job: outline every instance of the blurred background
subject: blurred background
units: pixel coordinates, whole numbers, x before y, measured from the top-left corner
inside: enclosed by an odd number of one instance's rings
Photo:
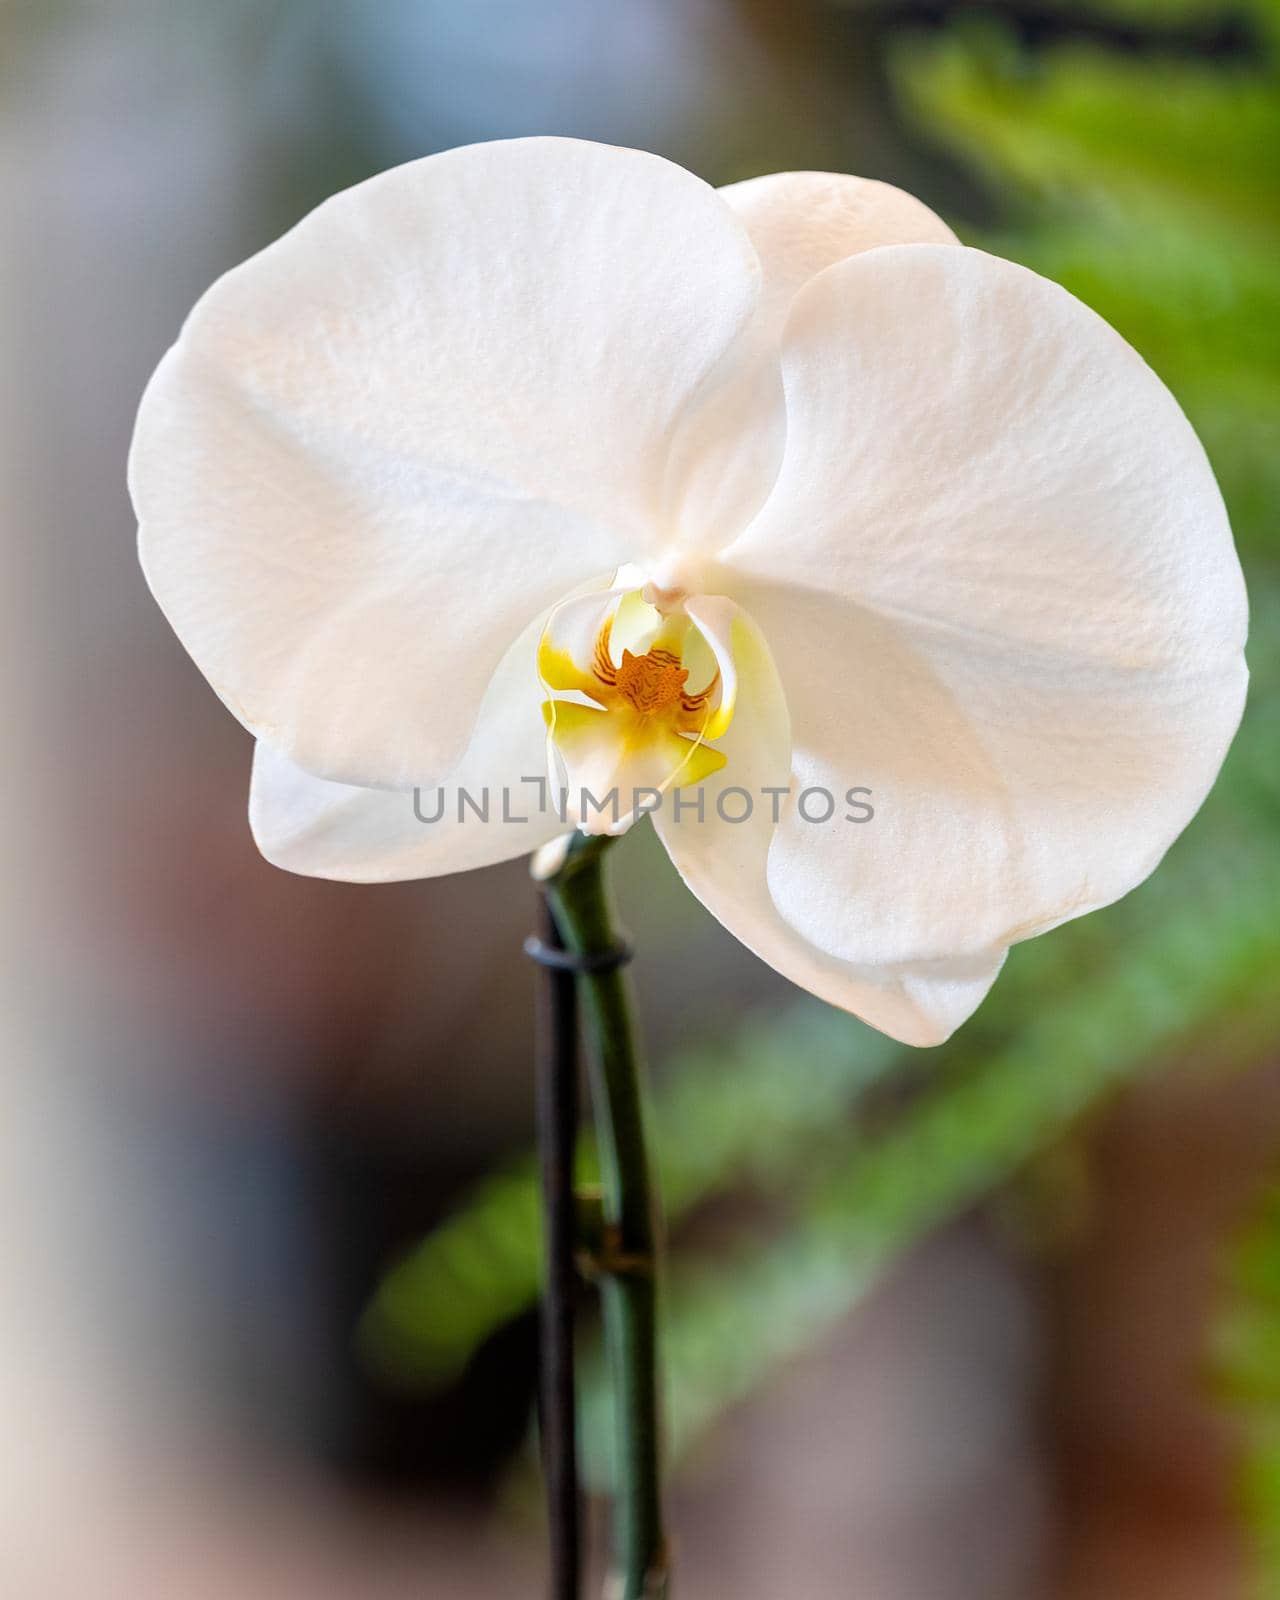
[[[532,910],[522,865],[435,883],[356,888],[290,878],[257,858],[244,820],[251,741],[210,694],[149,599],[134,560],[123,461],[141,387],[199,292],[333,191],[388,165],[457,143],[545,131],[645,146],[721,183],[778,169],[847,169],[914,190],[966,238],[1057,277],[1119,327],[1176,392],[1208,446],[1232,511],[1253,600],[1252,703],[1217,791],[1154,880],[1123,903],[1015,951],[990,1001],[948,1048],[914,1054],[809,1001],[751,958],[687,897],[645,829],[615,859],[654,1067],[655,1112],[674,1245],[666,1331],[679,1593],[696,1600],[1199,1600],[1280,1593],[1280,542],[1280,7],[1275,0],[1097,0],[1093,4],[882,0],[470,0],[0,0],[0,456],[6,536],[0,692],[11,730],[5,817],[4,1070],[0,1080],[0,1591],[14,1600],[303,1600],[536,1595],[543,1550],[531,1440],[538,1236],[531,1168],[531,976],[518,953]],[[598,1483],[609,1471],[587,1305],[585,1447]]]

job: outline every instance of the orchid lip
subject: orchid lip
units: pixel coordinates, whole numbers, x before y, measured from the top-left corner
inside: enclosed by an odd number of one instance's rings
[[[570,779],[570,787],[599,793],[602,788],[665,790],[695,784],[724,767],[726,757],[709,742],[726,731],[733,714],[733,664],[686,610],[683,596],[664,609],[654,605],[646,585],[568,601],[550,617],[538,649],[538,674],[547,697],[543,706],[552,774]]]

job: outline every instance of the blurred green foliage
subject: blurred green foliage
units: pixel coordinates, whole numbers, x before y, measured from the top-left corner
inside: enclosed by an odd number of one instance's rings
[[[1273,517],[1280,502],[1280,289],[1280,94],[1274,62],[1212,64],[1111,55],[1096,45],[1066,44],[1029,62],[994,25],[978,21],[956,37],[910,41],[897,52],[895,80],[917,123],[966,157],[1011,202],[1016,222],[993,238],[969,240],[1015,258],[1066,285],[1124,333],[1179,396],[1215,463],[1245,555],[1274,555]],[[1258,5],[1260,39],[1269,37],[1280,7]]]
[[[900,92],[934,135],[959,148],[995,182],[1013,179],[1020,222],[990,244],[1066,284],[1124,332],[1177,393],[1206,444],[1224,489],[1251,586],[1253,690],[1243,732],[1205,814],[1174,855],[1208,847],[1208,830],[1253,840],[1265,873],[1274,873],[1280,846],[1274,761],[1280,670],[1275,578],[1280,490],[1280,273],[1280,7],[1271,0],[1250,7],[1260,45],[1258,61],[1221,66],[1169,61],[1134,63],[1092,49],[1066,48],[1028,71],[985,29],[903,50],[896,64]],[[1243,1417],[1245,1447],[1240,1476],[1240,1508],[1253,1537],[1258,1595],[1280,1593],[1280,1195],[1270,1194],[1231,1259],[1236,1299],[1217,1331],[1219,1372]],[[1236,1002],[1229,1011],[1245,1059],[1276,1046],[1266,989],[1280,987],[1263,971],[1257,1007]],[[1253,888],[1243,863],[1223,885],[1224,938],[1240,934]],[[1192,927],[1197,903],[1191,894],[1171,909]],[[1274,883],[1265,919],[1280,920]],[[1058,1008],[1078,1000],[1067,990]]]
[[[1220,782],[1201,815],[1152,880],[1124,902],[1015,950],[988,1003],[949,1046],[922,1056],[809,1002],[684,1053],[663,1076],[655,1129],[674,1244],[665,1340],[677,1451],[829,1329],[915,1240],[1009,1178],[1125,1083],[1193,1050],[1235,1067],[1258,1061],[1280,1032],[1280,742],[1274,737],[1280,676],[1275,510],[1280,503],[1280,78],[1274,57],[1280,5],[1251,5],[1256,59],[1148,58],[1066,38],[1032,54],[980,6],[946,30],[901,36],[890,65],[900,103],[916,127],[982,176],[1000,202],[1005,225],[975,242],[1059,279],[1120,329],[1175,390],[1204,439],[1225,491],[1248,572],[1254,616],[1251,707]],[[390,1274],[365,1320],[366,1347],[397,1371],[436,1381],[452,1376],[486,1335],[531,1303],[539,1274],[534,1176],[527,1165],[493,1179]],[[1280,1200],[1274,1202],[1267,1248],[1252,1255],[1267,1325],[1237,1336],[1268,1424],[1250,1476],[1252,1506],[1270,1509],[1280,1548],[1280,1246]],[[1212,14],[1204,7],[1123,0],[1113,13],[1128,20]],[[604,1387],[587,1380],[588,1446],[603,1440]],[[733,1207],[700,1245],[714,1201],[727,1196],[764,1202]]]

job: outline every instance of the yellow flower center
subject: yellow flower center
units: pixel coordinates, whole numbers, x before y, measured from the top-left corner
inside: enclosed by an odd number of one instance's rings
[[[644,655],[636,655],[624,646],[620,664],[615,665],[611,651],[611,620],[606,620],[597,636],[593,653],[592,672],[599,686],[619,696],[644,717],[664,712],[683,712],[685,717],[672,719],[685,726],[687,718],[705,710],[718,683],[718,675],[698,694],[685,694],[685,685],[690,675],[680,655],[661,645],[652,645]]]
[[[688,670],[680,667],[678,658],[670,652],[659,648],[652,649],[640,657],[624,648],[620,666],[616,669],[615,683],[619,693],[643,714],[652,714],[672,706],[682,698],[683,687],[689,676]]]
[[[540,641],[537,671],[548,696],[542,707],[550,739],[570,788],[588,787],[595,796],[617,789],[628,795],[641,788],[652,793],[696,783],[724,766],[727,757],[710,742],[726,731],[733,714],[733,694],[726,699],[724,679],[714,648],[681,607],[663,614],[637,590],[616,602],[575,650],[556,640],[554,618]],[[625,800],[620,809],[629,813],[634,802]],[[571,692],[582,699],[562,698]]]

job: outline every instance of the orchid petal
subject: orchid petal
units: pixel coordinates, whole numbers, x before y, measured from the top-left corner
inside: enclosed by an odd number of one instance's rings
[[[860,252],[886,245],[957,242],[950,228],[920,201],[887,183],[843,174],[785,171],[725,186],[717,192],[742,221],[760,260],[764,278],[759,312],[737,355],[730,380],[711,393],[683,442],[688,468],[674,475],[679,489],[669,518],[688,543],[716,551],[736,535],[761,505],[779,472],[787,426],[778,359],[778,343],[794,296],[817,273]]]
[[[547,788],[545,743],[539,704],[541,693],[532,664],[542,617],[508,651],[487,690],[473,736],[459,764],[437,783],[419,793],[352,786],[316,777],[262,740],[256,745],[250,795],[250,824],[258,848],[272,864],[305,875],[354,882],[382,882],[431,877],[486,866],[528,854],[567,829]]]
[[[836,832],[784,816],[771,845],[767,876],[774,902],[794,929],[833,958],[860,964],[996,960],[1009,944],[1116,899],[1147,876],[1205,798],[1239,720],[1245,689],[1245,595],[1224,509],[1202,449],[1170,394],[1116,333],[1063,290],[1021,268],[968,249],[924,245],[870,252],[819,275],[796,299],[783,348],[789,424],[786,462],[769,503],[724,559],[738,575],[729,586],[768,637],[792,716],[793,782],[843,792],[856,784],[874,791],[875,821]]]
[[[760,314],[779,336],[795,295],[819,272],[867,250],[890,245],[957,242],[953,231],[919,199],[887,183],[849,175],[818,172],[784,172],[755,178],[720,188],[719,194],[741,219],[759,256],[764,275]]]
[[[736,716],[720,745],[726,764],[677,808],[669,800],[654,815],[654,825],[682,879],[704,906],[749,949],[793,982],[904,1042],[920,1046],[940,1043],[978,1005],[998,973],[1004,952],[937,961],[852,963],[834,956],[805,937],[781,912],[770,885],[768,869],[775,814],[784,819],[795,810],[789,716],[779,677],[763,635],[749,616],[735,606],[731,632],[739,685]],[[842,820],[809,824],[813,831],[844,836],[865,831]]]
[[[701,397],[754,314],[760,269],[740,223],[712,188],[672,164],[647,154],[557,138],[472,146],[399,167],[335,197],[207,292],[151,382],[140,411],[130,470],[146,575],[186,647],[240,720],[296,763],[331,780],[396,788],[437,779],[465,749],[485,686],[509,642],[539,613],[583,581],[664,545],[669,464]]]

